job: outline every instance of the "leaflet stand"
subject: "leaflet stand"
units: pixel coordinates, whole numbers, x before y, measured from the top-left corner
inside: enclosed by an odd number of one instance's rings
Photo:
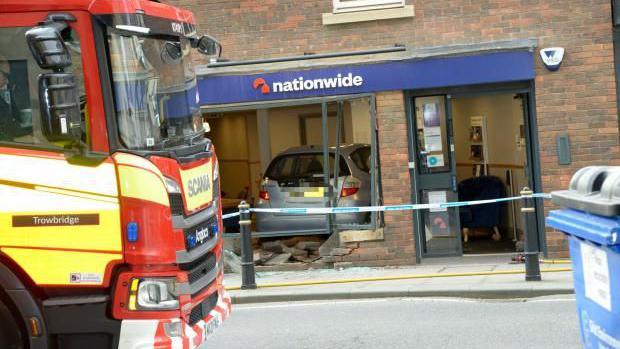
[[[474,177],[477,177],[488,174],[488,157],[487,134],[487,125],[485,116],[470,116],[470,131],[469,138],[470,160],[473,160],[474,167],[473,172]]]

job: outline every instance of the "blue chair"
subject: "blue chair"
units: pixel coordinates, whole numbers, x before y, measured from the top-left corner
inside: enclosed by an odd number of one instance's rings
[[[460,207],[460,220],[464,241],[468,243],[469,230],[473,228],[491,228],[495,231],[492,237],[496,241],[501,239],[501,235],[498,227],[500,223],[501,215],[501,209],[505,203],[493,203],[488,204]],[[480,176],[461,181],[458,186],[459,201],[469,201],[493,199],[505,197],[505,187],[500,178],[493,176]]]

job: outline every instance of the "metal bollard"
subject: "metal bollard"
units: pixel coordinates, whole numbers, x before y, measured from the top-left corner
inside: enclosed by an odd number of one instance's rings
[[[536,218],[534,202],[534,198],[532,197],[533,191],[526,187],[525,186],[519,195],[524,196],[524,207],[520,208],[523,215],[525,232],[524,237],[525,274],[526,281],[541,281],[541,277],[539,261],[539,251],[537,251],[537,237],[535,236],[536,228]]]
[[[251,223],[249,207],[251,207],[244,200],[238,205],[240,216],[239,224],[240,226],[241,250],[241,260],[242,282],[241,289],[256,289],[257,287],[255,280],[255,270],[253,258],[253,254],[251,236]]]

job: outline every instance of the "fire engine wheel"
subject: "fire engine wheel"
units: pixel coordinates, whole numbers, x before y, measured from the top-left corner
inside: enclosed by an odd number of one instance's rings
[[[23,349],[24,347],[22,336],[22,332],[19,326],[11,312],[9,308],[0,300],[0,324],[3,324],[0,327],[0,348],[15,349]]]

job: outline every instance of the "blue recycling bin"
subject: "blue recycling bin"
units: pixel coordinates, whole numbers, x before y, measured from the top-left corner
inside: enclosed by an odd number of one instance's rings
[[[552,202],[565,208],[550,212],[546,220],[547,225],[565,233],[569,236],[570,252],[573,268],[578,317],[580,322],[581,337],[585,348],[620,348],[620,167],[587,167],[577,172],[571,180],[569,190],[552,193]]]

